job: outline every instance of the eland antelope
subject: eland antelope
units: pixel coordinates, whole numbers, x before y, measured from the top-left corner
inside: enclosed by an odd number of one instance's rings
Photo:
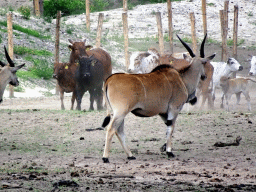
[[[17,70],[18,70],[24,66],[26,64],[22,64],[15,67],[15,64],[11,59],[6,49],[6,47],[4,47],[5,53],[6,58],[9,64],[9,65],[6,64],[0,61],[0,66],[3,68],[0,68],[0,103],[2,102],[3,98],[4,91],[8,83],[11,85],[16,86],[20,85],[18,79],[16,75]]]
[[[160,65],[147,74],[126,74],[124,73],[114,74],[108,78],[104,86],[104,94],[108,108],[108,113],[102,125],[103,127],[107,127],[105,146],[103,156],[103,162],[108,164],[109,160],[110,145],[114,134],[116,134],[125,152],[129,159],[136,159],[131,152],[125,142],[124,125],[124,118],[130,112],[139,117],[150,117],[158,115],[162,118],[167,127],[167,142],[164,146],[167,153],[168,157],[173,157],[172,148],[172,135],[174,130],[176,119],[183,106],[187,101],[191,102],[189,98],[194,95],[200,78],[205,78],[204,65],[215,57],[215,54],[214,54],[204,59],[204,47],[206,35],[201,45],[200,52],[200,56],[196,56],[188,45],[177,36],[178,38],[190,54],[192,58],[190,64],[179,71],[179,72],[170,65]],[[110,110],[114,113],[111,115]]]

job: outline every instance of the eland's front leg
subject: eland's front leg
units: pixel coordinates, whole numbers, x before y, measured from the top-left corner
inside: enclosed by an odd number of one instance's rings
[[[161,148],[161,149],[162,152],[166,151],[166,152],[168,156],[168,158],[172,157],[176,157],[175,156],[172,152],[172,135],[174,130],[175,122],[177,117],[177,113],[176,115],[173,115],[170,113],[167,115],[168,114],[162,115],[161,116],[167,126],[166,136],[167,140],[167,144],[166,142]]]

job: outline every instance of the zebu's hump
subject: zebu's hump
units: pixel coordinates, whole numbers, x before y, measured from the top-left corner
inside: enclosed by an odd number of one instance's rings
[[[170,65],[166,64],[161,64],[163,65],[160,65],[154,68],[151,72],[160,71],[164,69],[171,68],[175,69],[174,68],[174,67]]]

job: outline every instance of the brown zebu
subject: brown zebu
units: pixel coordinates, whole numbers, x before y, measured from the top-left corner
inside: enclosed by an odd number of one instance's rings
[[[75,73],[77,69],[77,63],[55,63],[54,65],[54,69],[53,78],[55,78],[57,80],[59,87],[60,92],[61,108],[63,110],[65,109],[63,100],[64,98],[64,92],[68,93],[72,92],[71,105],[71,110],[73,110],[75,99],[76,101],[76,96],[75,87],[76,89]]]
[[[103,67],[103,71],[101,75],[103,79],[104,83],[106,80],[112,73],[111,56],[104,50],[100,48],[98,48],[92,49],[92,45],[85,45],[86,39],[82,42],[73,42],[70,38],[69,41],[72,45],[69,45],[70,50],[71,48],[70,63],[78,63],[79,59],[83,57],[87,57],[88,58],[92,56],[94,61],[98,61],[96,65],[102,65]],[[94,79],[95,82],[95,78],[91,77],[89,78],[82,78],[77,78],[77,80],[79,79],[80,85],[76,87],[77,104],[77,109],[81,111],[81,103],[84,92],[88,90],[92,90],[91,85],[95,83],[88,83],[88,80],[93,79]],[[99,109],[103,108],[102,107],[98,105],[101,102],[99,102],[102,97],[102,92],[97,91],[94,95],[92,91],[90,91],[90,110],[94,110],[93,105],[95,98],[97,102],[97,104]],[[82,79],[84,79],[86,85],[90,85],[89,87],[81,86],[79,86],[83,84]],[[102,79],[98,79],[98,81],[102,81]]]
[[[106,139],[103,157],[103,163],[109,163],[109,154],[111,141],[114,134],[116,134],[123,148],[129,159],[135,159],[130,150],[125,144],[124,123],[124,118],[130,111],[137,116],[144,117],[149,117],[157,115],[161,116],[167,126],[167,137],[166,150],[168,157],[173,157],[171,139],[175,124],[176,119],[184,104],[186,103],[190,96],[194,94],[201,76],[202,79],[204,72],[204,66],[206,62],[214,58],[215,54],[204,59],[204,46],[206,35],[201,46],[200,53],[201,57],[196,56],[188,45],[178,37],[181,42],[191,55],[192,59],[190,65],[179,72],[169,65],[161,65],[155,68],[151,73],[145,74],[114,74],[108,78],[104,86],[104,95],[108,104],[108,109],[113,111],[113,116],[110,115],[110,111],[108,111],[108,114],[103,123],[103,127],[107,126],[107,130]]]
[[[16,75],[17,70],[18,70],[24,66],[26,64],[22,64],[15,67],[15,64],[11,59],[7,51],[5,46],[4,45],[5,55],[7,60],[9,64],[9,65],[6,64],[1,61],[0,62],[0,66],[3,68],[0,68],[0,103],[2,102],[3,98],[4,91],[8,83],[11,85],[16,86],[20,85],[18,79]]]

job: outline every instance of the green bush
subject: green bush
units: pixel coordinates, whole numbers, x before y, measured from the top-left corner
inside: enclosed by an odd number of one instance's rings
[[[103,11],[105,10],[108,5],[109,7],[109,2],[106,0],[94,0],[90,2],[90,11],[92,12]]]
[[[56,18],[57,12],[57,11],[61,11],[63,17],[64,16],[75,14],[77,14],[82,11],[85,11],[85,1],[83,0],[45,0],[44,3],[43,8],[44,6],[44,15],[47,19],[47,17],[51,17]]]
[[[25,19],[29,19],[31,14],[31,11],[29,7],[25,6],[21,6],[18,10]]]

